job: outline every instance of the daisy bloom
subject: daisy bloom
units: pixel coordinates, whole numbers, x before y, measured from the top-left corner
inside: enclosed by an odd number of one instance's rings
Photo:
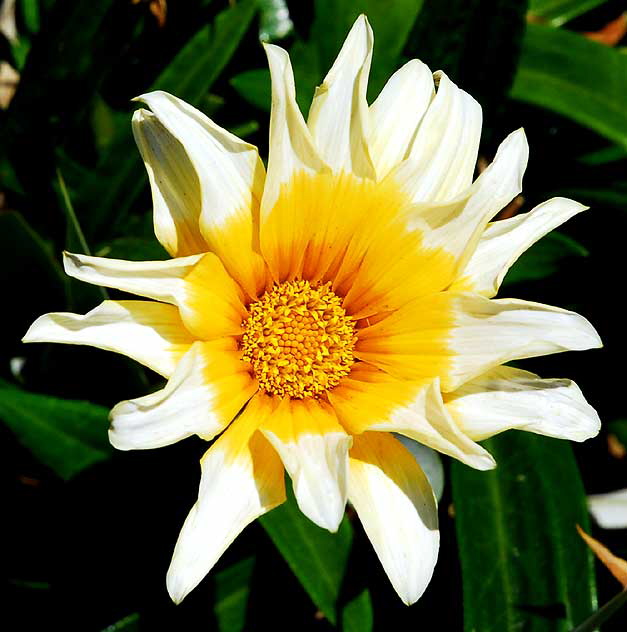
[[[482,122],[481,106],[440,71],[433,74],[418,60],[409,61],[392,76],[371,106],[365,99],[374,38],[366,17],[358,17],[322,85],[316,91],[306,122],[298,108],[289,54],[275,45],[265,45],[273,84],[267,170],[255,149],[173,95],[157,91],[137,98],[149,108],[135,111],[132,128],[152,187],[155,235],[173,258],[167,261],[131,262],[65,253],[65,270],[71,277],[153,299],[106,301],[85,315],[50,313],[35,320],[24,340],[90,345],[128,355],[168,379],[162,391],[116,404],[111,413],[110,443],[122,450],[156,448],[195,435],[213,442],[202,459],[199,495],[182,528],[167,576],[169,594],[178,603],[197,585],[247,524],[285,501],[284,468],[290,476],[298,506],[316,525],[335,532],[348,502],[352,504],[394,588],[405,603],[415,603],[430,582],[439,548],[437,508],[433,492],[419,465],[394,434],[400,434],[483,471],[496,466],[492,456],[476,442],[511,428],[579,441],[596,435],[600,420],[572,381],[544,378],[503,364],[512,360],[600,346],[599,336],[586,319],[570,311],[516,299],[493,299],[508,268],[527,247],[585,207],[565,198],[554,198],[527,213],[490,224],[490,220],[519,193],[529,151],[522,129],[504,139],[491,165],[473,182]]]

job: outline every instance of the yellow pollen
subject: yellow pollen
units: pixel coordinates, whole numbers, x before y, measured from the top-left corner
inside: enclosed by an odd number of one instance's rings
[[[331,289],[330,282],[314,288],[308,281],[289,281],[276,286],[249,307],[249,316],[243,323],[244,330],[241,345],[244,360],[250,363],[262,389],[271,394],[299,399],[318,396],[337,385],[342,377],[348,374],[354,361],[352,350],[356,341],[356,326],[352,318],[347,316],[340,299]]]

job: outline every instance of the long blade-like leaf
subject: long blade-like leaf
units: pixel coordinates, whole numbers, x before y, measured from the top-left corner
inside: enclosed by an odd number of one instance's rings
[[[510,95],[515,99],[546,108],[567,117],[627,148],[627,55],[611,48],[589,40],[578,34],[548,27],[529,24],[525,33],[519,66]]]
[[[290,491],[287,501],[281,506],[261,518],[262,525],[312,600],[332,623],[337,622],[336,606],[353,539],[353,529],[345,517],[337,533],[332,534],[318,527],[303,515]]]
[[[465,631],[498,632],[516,632],[523,630],[538,632],[566,632],[596,609],[594,572],[591,555],[576,533],[575,524],[588,524],[584,491],[570,445],[566,442],[524,433],[513,432],[487,440],[484,445],[495,456],[498,466],[493,472],[478,472],[455,462],[452,468],[453,497],[463,580],[464,602],[464,627]]]

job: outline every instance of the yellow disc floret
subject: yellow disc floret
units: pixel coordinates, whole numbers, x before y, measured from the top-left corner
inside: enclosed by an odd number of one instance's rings
[[[341,304],[341,298],[332,291],[329,283],[315,287],[307,281],[290,281],[277,285],[249,306],[249,317],[243,322],[244,332],[242,338],[243,359],[250,363],[262,389],[268,393],[294,398],[317,397],[337,385],[342,377],[348,374],[354,359],[352,351],[356,340],[355,322],[346,313]]]

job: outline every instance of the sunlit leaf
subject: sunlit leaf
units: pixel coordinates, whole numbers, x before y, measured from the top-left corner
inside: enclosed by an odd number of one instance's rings
[[[314,603],[332,623],[336,623],[336,603],[338,599],[341,583],[344,576],[353,538],[353,529],[345,517],[337,533],[332,534],[314,524],[302,514],[295,501],[290,485],[288,485],[289,492],[287,502],[261,518],[261,523],[277,548]]]
[[[594,570],[589,551],[583,546],[575,530],[575,524],[588,525],[585,495],[571,446],[566,442],[521,432],[513,431],[483,442],[497,460],[497,469],[482,473],[456,462],[452,463],[452,483],[456,527],[463,578],[464,628],[467,632],[518,632],[523,629],[538,632],[566,632],[596,609]]]
[[[0,384],[0,418],[14,433],[23,445],[30,449],[39,460],[51,468],[63,479],[68,479],[91,465],[109,458],[111,451],[107,436],[108,420],[108,409],[85,401],[67,400],[28,392],[13,388],[3,388]]]
[[[529,5],[529,11],[533,18],[545,21],[553,26],[560,26],[566,22],[575,18],[607,2],[607,0],[530,0]]]
[[[627,146],[627,55],[616,50],[589,40],[578,34],[544,26],[529,24],[524,38],[519,66],[511,92],[513,98],[551,110],[597,132],[623,147]]]

